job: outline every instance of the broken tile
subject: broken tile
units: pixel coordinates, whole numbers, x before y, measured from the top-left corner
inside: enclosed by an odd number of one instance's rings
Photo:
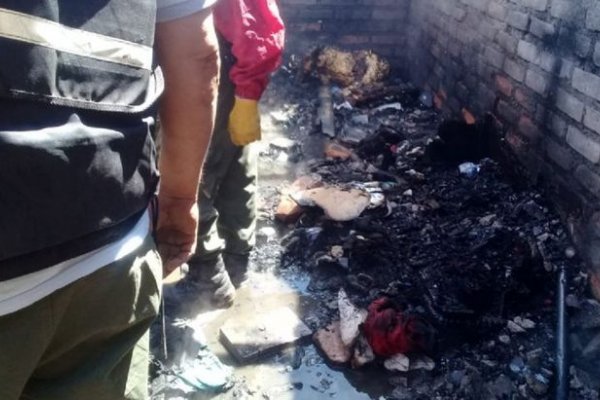
[[[360,331],[359,327],[365,320],[367,316],[367,310],[361,309],[355,306],[349,299],[346,293],[343,289],[340,289],[338,296],[338,304],[340,316],[340,328],[342,341],[347,346],[351,346],[359,335]]]
[[[317,174],[308,175],[302,176],[296,179],[289,188],[283,190],[281,199],[275,212],[275,218],[285,223],[292,223],[298,220],[298,218],[302,215],[303,211],[302,207],[289,195],[293,193],[322,186],[322,178]]]
[[[304,324],[292,310],[286,307],[282,307],[272,310],[266,310],[256,313],[245,318],[233,317],[226,321],[219,331],[221,340],[230,353],[240,362],[244,363],[255,359],[265,354],[297,341],[311,334],[311,330]]]
[[[304,211],[301,206],[288,195],[283,195],[279,203],[275,212],[275,218],[280,221],[286,223],[292,223],[298,220]]]
[[[325,145],[325,155],[327,158],[343,160],[344,161],[352,157],[353,157],[353,151],[348,148],[337,143],[330,142]]]
[[[340,364],[348,362],[352,355],[350,349],[346,346],[344,344],[341,337],[340,326],[340,321],[336,321],[325,328],[319,330],[312,336],[318,346],[325,354],[328,359],[332,362]]]

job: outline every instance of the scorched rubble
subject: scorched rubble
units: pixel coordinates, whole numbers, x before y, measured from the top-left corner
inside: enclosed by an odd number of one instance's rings
[[[431,356],[435,361],[435,370],[411,372],[404,379],[394,374],[387,379],[396,387],[389,399],[423,399],[546,398],[550,396],[554,365],[554,290],[556,265],[565,264],[576,276],[581,267],[558,216],[540,193],[510,180],[499,163],[493,160],[486,125],[468,126],[460,122],[444,123],[439,130],[440,119],[436,112],[420,104],[418,91],[408,85],[395,85],[404,88],[391,97],[378,99],[359,108],[345,103],[343,96],[335,100],[337,136],[326,145],[323,157],[304,161],[299,176],[300,182],[282,191],[282,197],[296,202],[293,218],[277,215],[292,229],[283,240],[279,268],[298,268],[309,271],[312,277],[309,288],[316,297],[323,299],[320,317],[306,322],[315,331],[333,322],[324,338],[339,330],[339,313],[335,299],[342,287],[353,303],[364,309],[378,299],[387,298],[404,315],[417,317],[431,326],[435,334],[434,345],[427,351],[408,351],[410,357]],[[306,191],[301,182],[318,182],[315,186],[347,191],[358,190],[371,198],[370,203],[350,219],[338,220],[333,216],[346,206],[344,202],[328,204],[302,201]],[[319,129],[307,112],[316,113],[317,105],[305,97],[294,97],[298,85],[281,75],[275,81],[282,101],[300,104],[288,117],[289,128],[298,142]],[[597,391],[578,387],[573,390],[574,398],[597,398]],[[458,167],[462,161],[471,161],[479,168],[469,175],[461,174]],[[337,340],[335,362],[346,362],[351,358]],[[585,278],[570,282],[575,297],[582,297]],[[473,140],[463,141],[460,130],[475,135]],[[400,103],[401,107],[379,107],[390,103]],[[316,91],[314,85],[305,83],[303,87]]]

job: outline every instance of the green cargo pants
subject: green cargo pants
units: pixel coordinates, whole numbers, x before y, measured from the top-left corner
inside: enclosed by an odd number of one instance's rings
[[[0,400],[30,399],[37,400],[98,400],[147,399],[148,386],[149,346],[148,328],[159,311],[162,265],[152,239],[148,239],[136,253],[109,265],[59,290],[28,307],[0,318]]]
[[[245,255],[249,253],[255,242],[256,209],[255,201],[257,166],[257,155],[252,146],[236,146],[231,141],[227,127],[229,115],[234,104],[234,86],[229,77],[229,73],[234,61],[229,45],[220,39],[221,63],[221,74],[217,112],[213,137],[204,166],[199,196],[200,220],[198,238],[198,248],[194,258],[201,260],[212,260],[222,252],[239,255]]]

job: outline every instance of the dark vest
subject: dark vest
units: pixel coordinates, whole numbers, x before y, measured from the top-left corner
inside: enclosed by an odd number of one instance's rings
[[[162,89],[162,76],[153,67],[152,49],[154,36],[155,0],[0,0],[0,281],[36,271],[94,249],[118,238],[132,226],[146,208],[155,191],[158,179],[153,138],[155,102]]]

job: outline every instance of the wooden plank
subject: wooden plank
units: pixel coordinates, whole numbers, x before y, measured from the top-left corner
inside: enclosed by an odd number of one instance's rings
[[[335,122],[333,106],[331,93],[329,85],[322,84],[319,89],[319,95],[320,105],[318,111],[318,115],[321,125],[321,129],[322,133],[330,137],[336,137],[335,126]]]

